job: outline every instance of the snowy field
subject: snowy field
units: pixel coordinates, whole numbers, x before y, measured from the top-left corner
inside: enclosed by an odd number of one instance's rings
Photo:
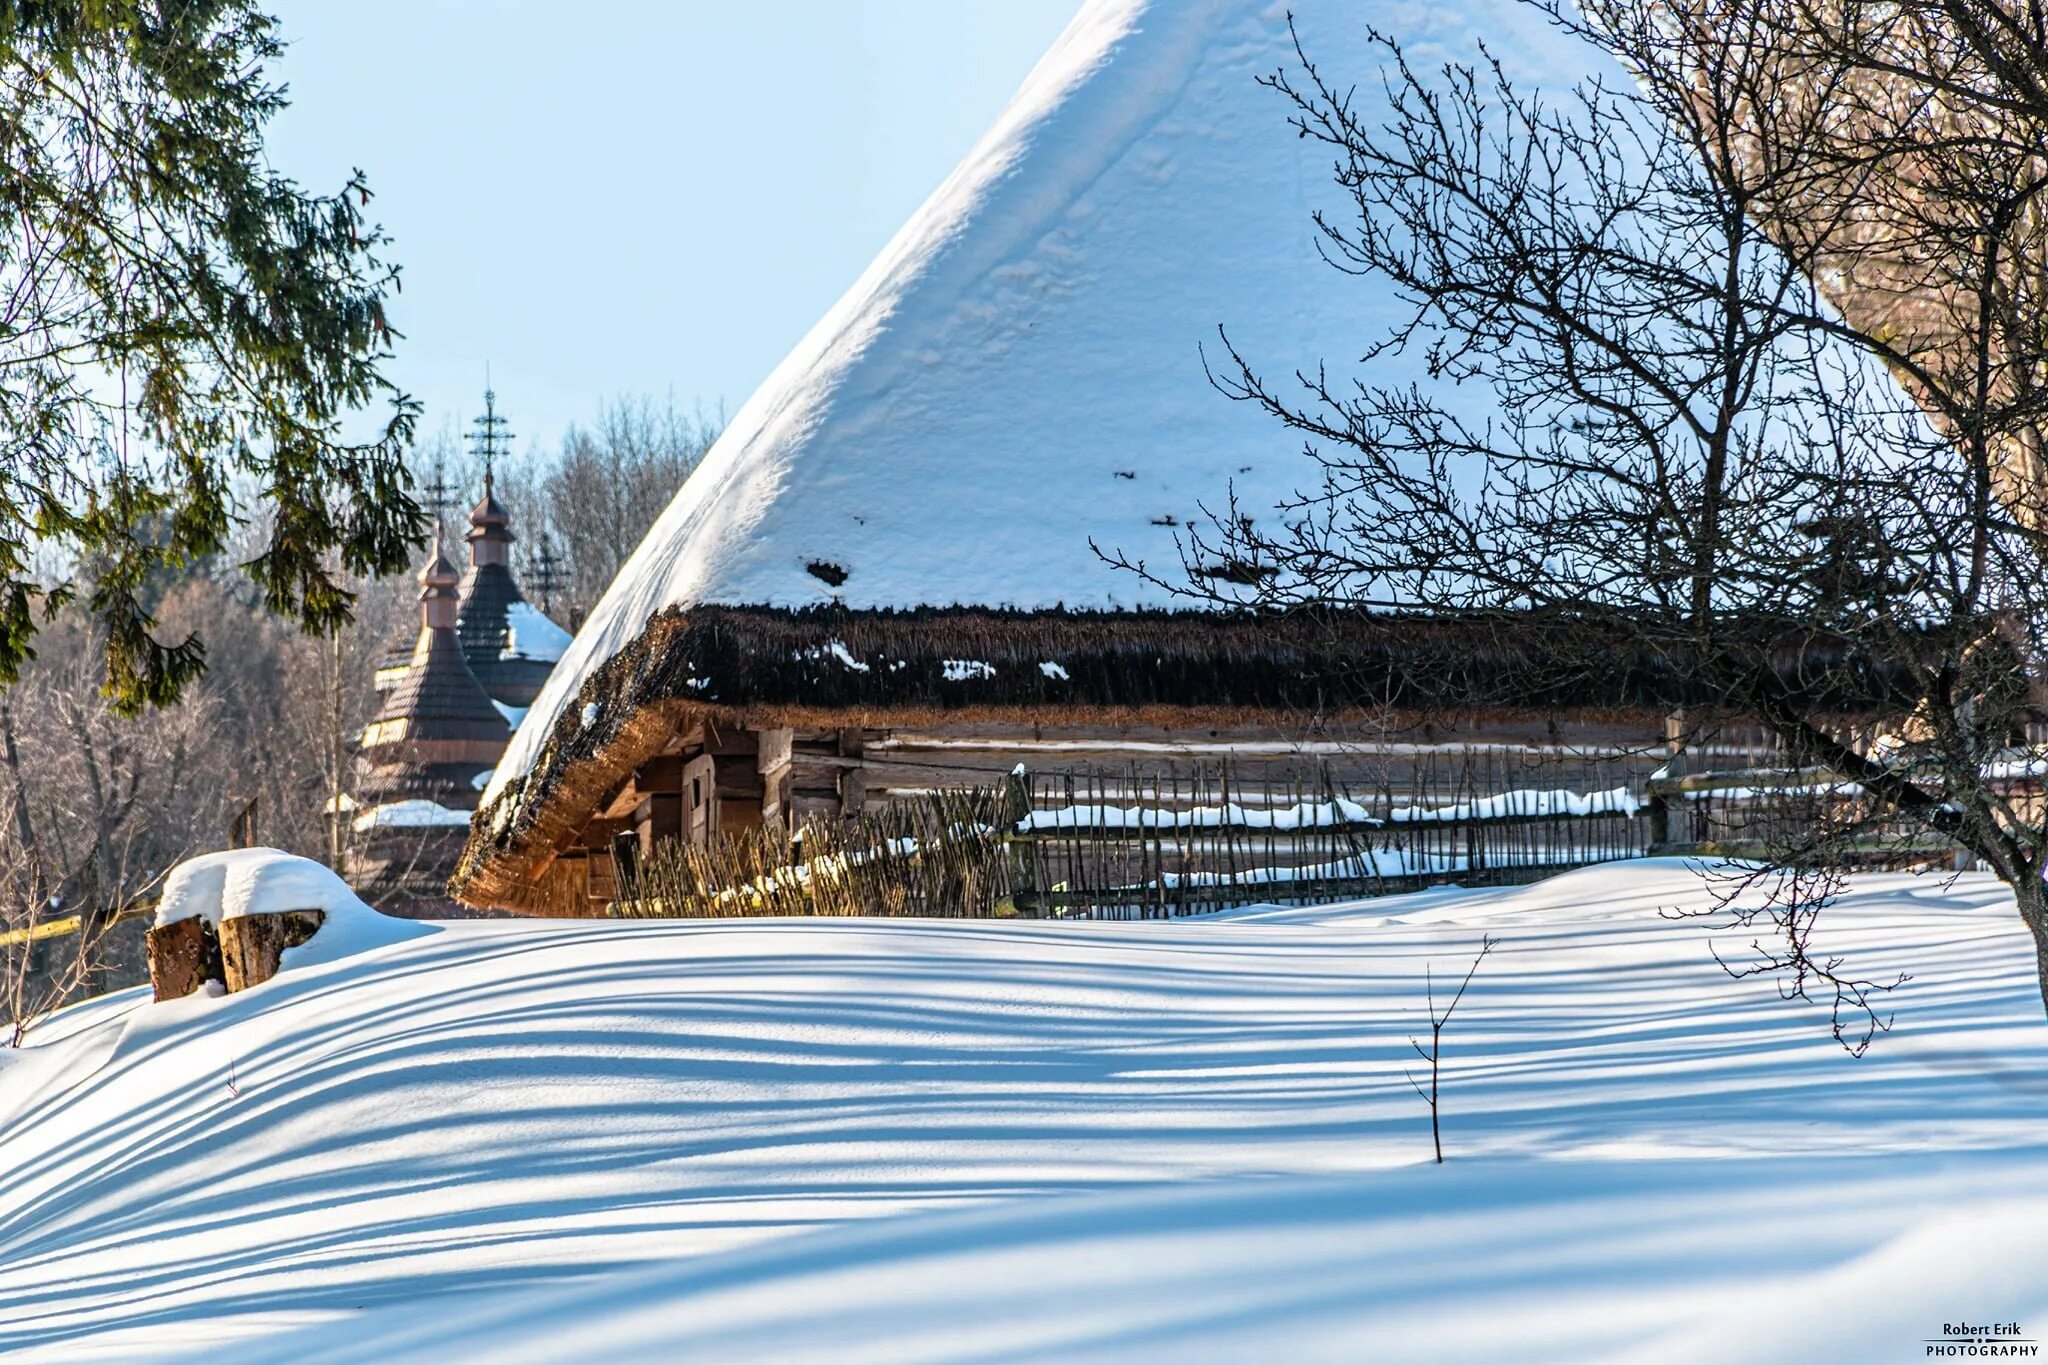
[[[1823,941],[1870,975],[1909,969],[1893,1032],[1855,1061],[1828,1037],[1826,1013],[1720,971],[1705,928],[1661,913],[1707,894],[1677,863],[1573,873],[1541,885],[1142,925],[887,921],[563,922],[331,925],[272,982],[242,994],[150,1006],[133,992],[68,1011],[0,1067],[0,1354],[67,1360],[174,1356],[315,1360],[1258,1358],[1485,1360],[1918,1360],[1947,1323],[2016,1322],[2037,1340],[2048,1330],[2048,1047],[2024,935],[1994,882],[1873,875],[1829,914]],[[1430,1166],[1427,1114],[1403,1077],[1422,1018],[1422,971],[1460,974],[1484,932],[1500,939],[1446,1036],[1444,1167]]]

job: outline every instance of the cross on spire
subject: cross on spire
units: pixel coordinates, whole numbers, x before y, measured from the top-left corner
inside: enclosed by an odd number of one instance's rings
[[[538,539],[529,576],[529,580],[539,597],[542,613],[551,613],[553,594],[565,585],[560,559],[551,536],[544,529]]]
[[[485,391],[485,412],[472,421],[472,431],[466,435],[472,452],[483,463],[486,498],[491,493],[494,478],[494,464],[498,457],[509,453],[513,433],[508,428],[507,419],[495,412],[495,392],[488,387]]]
[[[421,484],[421,491],[435,520],[435,546],[437,551],[443,543],[443,528],[449,516],[455,500],[455,491],[446,476],[446,457],[438,449],[432,459],[429,478]]]

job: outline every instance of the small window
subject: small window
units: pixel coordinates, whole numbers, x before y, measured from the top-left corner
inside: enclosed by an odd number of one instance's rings
[[[691,800],[692,810],[702,806],[702,778],[693,778],[691,786]]]

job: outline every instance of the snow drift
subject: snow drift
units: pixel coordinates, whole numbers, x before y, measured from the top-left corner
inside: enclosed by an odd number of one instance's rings
[[[1144,924],[899,921],[488,921],[386,927],[413,936],[322,960],[317,939],[258,991],[150,1005],[133,991],[61,1013],[0,1067],[0,1353],[68,1360],[236,1348],[267,1359],[622,1359],[1270,1356],[1400,1359],[1905,1358],[1951,1314],[2048,1321],[2036,1201],[2048,1198],[2048,1046],[2027,943],[2004,890],[1987,877],[1862,877],[1822,921],[1820,944],[1874,977],[1905,969],[1894,1032],[1858,1062],[1828,1038],[1825,1008],[1781,1001],[1770,981],[1729,979],[1708,950],[1739,956],[1752,934],[1667,919],[1667,907],[1706,905],[1711,890],[1683,865],[1651,861],[1574,873],[1526,890],[1428,893],[1349,905]],[[1445,1042],[1446,1167],[1429,1166],[1427,1115],[1406,1083],[1426,967],[1461,972],[1483,932],[1499,938]]]

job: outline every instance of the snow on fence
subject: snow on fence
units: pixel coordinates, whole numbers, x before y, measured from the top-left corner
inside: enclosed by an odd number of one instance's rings
[[[1248,903],[1366,896],[1442,880],[1503,881],[1644,852],[1639,800],[1611,763],[1588,758],[1536,770],[1468,754],[1441,769],[1418,772],[1403,792],[1342,790],[1328,779],[1247,777],[1227,765],[1159,778],[1014,773],[1000,788],[934,791],[871,811],[852,821],[807,825],[792,839],[757,829],[700,846],[664,843],[643,864],[623,868],[623,898],[609,908],[613,915],[1078,915],[1102,918],[1172,917]],[[1507,786],[1516,777],[1564,784]]]
[[[1662,770],[1645,783],[1644,809],[1650,854],[1897,869],[1917,867],[1955,857],[1957,845],[1871,799],[1860,784],[1820,767],[1794,768],[1781,764],[1686,773]]]
[[[1328,769],[1275,776],[1271,767],[1205,766],[1161,776],[1015,772],[997,788],[933,790],[871,810],[855,820],[806,826],[795,838],[757,829],[700,847],[664,843],[642,867],[622,861],[623,897],[609,908],[614,915],[853,915],[1172,917],[1251,903],[1361,897],[1451,880],[1467,883],[1519,881],[1592,862],[1654,854],[1840,861],[1866,867],[1923,865],[1950,856],[1948,844],[1865,816],[1859,791],[1832,773],[1789,765],[1775,748],[1724,741],[1686,753],[1552,755],[1541,761],[1479,750],[1446,752],[1421,763],[1404,754],[1401,781],[1365,790],[1333,783]]]

